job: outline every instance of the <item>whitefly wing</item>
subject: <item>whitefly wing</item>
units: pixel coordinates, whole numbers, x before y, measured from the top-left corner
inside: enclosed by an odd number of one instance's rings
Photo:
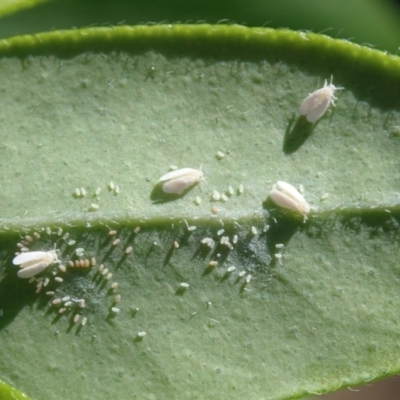
[[[17,274],[19,278],[30,278],[38,274],[48,267],[49,263],[44,261],[40,262],[37,262],[33,265],[19,270]]]
[[[296,201],[282,192],[275,188],[274,188],[270,191],[269,195],[273,202],[278,205],[285,208],[293,210],[298,210],[298,205]]]
[[[199,180],[194,177],[195,176],[187,175],[189,176],[184,176],[166,181],[163,185],[162,190],[166,193],[168,193],[173,194],[171,193],[181,194],[186,189],[191,186]]]
[[[41,251],[30,251],[32,252],[28,252],[22,253],[16,256],[13,260],[13,264],[16,265],[20,265],[28,262],[32,262],[34,263],[40,261],[47,260],[48,257],[47,252]]]
[[[159,181],[166,181],[183,177],[190,175],[198,175],[199,171],[200,173],[201,171],[195,169],[189,168],[184,168],[176,170],[175,170],[168,173],[160,177]]]

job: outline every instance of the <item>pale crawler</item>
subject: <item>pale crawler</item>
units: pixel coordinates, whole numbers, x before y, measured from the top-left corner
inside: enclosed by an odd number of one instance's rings
[[[200,170],[189,168],[182,168],[168,173],[162,176],[158,181],[163,182],[162,189],[164,193],[173,194],[181,194],[187,189],[191,186],[203,180],[203,172]]]
[[[19,265],[21,269],[17,273],[18,277],[23,278],[30,278],[38,274],[47,268],[47,267],[56,262],[60,262],[58,258],[55,249],[50,251],[36,251],[26,252],[22,254],[17,255],[13,260],[13,265]]]
[[[278,181],[273,187],[269,194],[270,197],[274,203],[284,208],[296,211],[305,216],[310,211],[310,207],[306,201],[302,194],[299,193],[297,189],[290,184],[286,182],[282,181]]]
[[[337,99],[334,94],[336,90],[341,90],[345,88],[341,87],[336,87],[332,82],[332,75],[329,85],[326,79],[323,87],[311,93],[303,100],[299,110],[300,115],[306,116],[307,122],[314,123],[320,119],[325,113],[330,105],[331,104],[335,106],[334,100],[338,100]]]

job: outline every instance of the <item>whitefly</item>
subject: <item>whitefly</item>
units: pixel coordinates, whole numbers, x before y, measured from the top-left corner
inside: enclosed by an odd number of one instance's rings
[[[30,278],[38,274],[43,271],[52,264],[57,262],[58,263],[60,262],[58,258],[56,250],[52,250],[50,251],[35,251],[27,252],[17,255],[13,260],[13,265],[19,265],[20,269],[17,274],[19,278]]]

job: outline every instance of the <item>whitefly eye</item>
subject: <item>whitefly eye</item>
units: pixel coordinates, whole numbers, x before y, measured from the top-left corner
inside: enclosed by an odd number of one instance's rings
[[[20,269],[17,274],[21,278],[30,278],[38,274],[47,268],[47,267],[56,262],[59,262],[56,251],[52,250],[53,251],[37,251],[27,252],[17,255],[13,260],[13,265],[19,265]]]
[[[310,207],[306,201],[303,195],[294,187],[290,184],[286,182],[282,181],[278,181],[273,187],[269,194],[270,197],[274,203],[281,207],[295,211],[305,215],[309,213]]]
[[[184,168],[172,171],[162,176],[159,180],[162,184],[162,189],[164,193],[173,194],[181,194],[187,189],[191,186],[199,182],[203,179],[203,172],[200,170],[189,168]]]
[[[304,115],[309,123],[314,123],[320,119],[325,113],[330,105],[331,104],[335,106],[334,100],[338,99],[334,95],[336,90],[345,89],[342,87],[336,87],[332,82],[332,76],[331,81],[328,85],[326,79],[323,87],[311,93],[303,100],[299,110],[300,115]]]

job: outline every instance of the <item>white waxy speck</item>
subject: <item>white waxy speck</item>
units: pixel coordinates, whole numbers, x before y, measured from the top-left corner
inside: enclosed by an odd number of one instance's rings
[[[58,228],[57,233],[58,236],[61,236],[63,232],[63,230],[60,226],[60,228]]]
[[[190,285],[188,283],[182,282],[181,284],[180,282],[180,287],[185,289],[189,288]]]
[[[225,157],[225,154],[221,151],[217,151],[216,155],[217,159],[221,160],[221,159]]]
[[[17,243],[17,247],[21,249],[22,248],[24,248],[24,245],[21,243]]]
[[[110,269],[106,268],[102,271],[102,275],[104,276],[110,271],[108,270]]]
[[[138,234],[140,232],[141,228],[142,227],[137,226],[139,227],[135,227],[134,232],[136,234]]]
[[[211,248],[214,247],[215,243],[215,241],[211,238],[205,237],[207,238],[203,238],[201,242]]]
[[[220,236],[226,231],[223,229],[221,229],[217,231],[217,235]]]
[[[121,300],[121,295],[119,294],[117,295],[116,295],[114,299],[114,303],[118,304]]]
[[[67,310],[67,308],[63,307],[59,309],[58,313],[61,314],[65,313]]]
[[[120,309],[116,307],[111,307],[111,311],[115,314],[118,314],[120,311]]]
[[[108,189],[111,191],[113,191],[115,187],[113,180],[112,182],[111,180],[108,184]]]
[[[53,291],[47,291],[45,294],[49,296],[53,296],[55,292]]]
[[[110,272],[111,273],[108,273],[105,279],[108,280],[110,280],[112,278],[113,274]]]
[[[200,205],[202,201],[200,197],[198,196],[196,196],[194,202],[196,205]]]
[[[80,257],[84,255],[84,248],[76,248],[75,252],[78,257]]]
[[[87,268],[91,265],[90,262],[90,260],[89,259],[85,259],[84,262],[84,267]]]
[[[64,306],[67,307],[71,306],[73,304],[72,301],[68,301],[64,303]]]
[[[20,251],[25,253],[30,251],[30,249],[26,247],[23,247],[19,250],[22,250]]]
[[[66,302],[70,300],[70,296],[66,296],[61,299],[63,300],[61,301]]]
[[[322,201],[326,200],[329,196],[329,194],[328,193],[324,193],[320,198],[321,202]]]
[[[221,197],[220,193],[216,190],[214,190],[212,195],[212,199],[215,201],[219,201]]]
[[[13,265],[19,265],[20,269],[17,273],[18,277],[23,278],[30,278],[38,274],[44,270],[49,266],[54,263],[59,261],[55,249],[50,251],[37,251],[27,252],[17,255],[13,260]]]
[[[274,203],[284,208],[299,212],[305,216],[310,211],[310,207],[303,196],[295,187],[288,183],[283,181],[279,181],[274,185],[269,194],[270,197]]]
[[[228,197],[224,194],[221,194],[221,200],[224,202],[228,201]]]
[[[320,119],[325,113],[330,105],[331,104],[335,106],[334,100],[337,99],[334,94],[336,90],[345,89],[342,87],[336,87],[332,82],[332,77],[329,85],[325,79],[323,87],[311,93],[303,100],[299,110],[300,115],[306,116],[307,122],[314,123]]]
[[[244,192],[244,188],[243,184],[240,184],[238,190],[238,194],[242,194]]]
[[[95,192],[95,195],[98,196],[99,196],[101,192],[101,188],[99,187],[98,186]]]
[[[265,225],[263,228],[263,232],[265,233],[269,230],[270,226],[269,225]]]
[[[60,283],[64,281],[63,280],[61,277],[55,277],[55,279],[54,277],[55,281]]]
[[[98,271],[101,273],[103,271],[104,267],[103,263],[102,265],[101,263],[98,268]]]
[[[231,197],[234,193],[234,190],[232,186],[229,186],[228,188],[228,192],[227,192]]]
[[[235,244],[238,242],[238,237],[236,234],[233,236],[232,243]]]
[[[278,249],[280,249],[284,247],[284,244],[280,243],[279,243],[274,246]]]
[[[80,308],[84,308],[85,306],[85,299],[79,299],[78,304],[78,305]]]
[[[91,204],[89,208],[90,211],[94,211],[98,210],[100,206],[98,205],[100,204],[92,203]]]
[[[245,279],[246,281],[246,283],[250,283],[251,279],[252,279],[252,275],[248,274],[250,275],[247,275]]]
[[[173,247],[176,249],[180,248],[179,247],[179,243],[176,241],[173,242]]]
[[[36,239],[39,239],[40,238],[40,234],[38,232],[34,232],[33,235]]]
[[[31,236],[27,235],[26,234],[25,239],[29,242],[33,242],[34,240]]]
[[[58,299],[54,299],[52,302],[53,305],[57,305],[61,303],[61,299],[57,298]]]
[[[114,290],[118,288],[119,284],[116,282],[115,282],[111,284],[111,289],[113,289]]]
[[[298,191],[302,194],[304,194],[304,186],[301,184],[299,184],[298,189]]]
[[[170,165],[168,169],[170,170],[168,171],[173,171],[178,169],[179,168],[175,165]]]
[[[63,239],[66,240],[67,240],[70,234],[68,233],[70,232],[67,232],[63,235]]]
[[[238,275],[239,277],[243,277],[246,273],[246,271],[241,271]]]
[[[75,240],[71,240],[67,243],[69,247],[70,246],[71,246],[75,245],[76,241]]]
[[[214,267],[218,265],[218,262],[213,260],[214,261],[210,261],[208,265],[210,266],[208,267]]]
[[[74,193],[76,197],[81,197],[81,192],[79,188],[75,188]]]
[[[84,317],[81,322],[81,325],[84,326],[85,326],[87,322],[87,319],[88,318]]]
[[[46,234],[50,235],[52,233],[50,227],[46,227],[45,232],[46,230]]]
[[[164,193],[172,194],[176,194],[180,195],[187,189],[191,186],[203,180],[203,171],[190,168],[182,168],[168,173],[160,177],[159,181],[163,182],[162,189]]]
[[[61,264],[58,266],[59,271],[65,273],[66,271],[66,266]]]
[[[278,253],[277,253],[273,255],[276,257],[274,258],[281,259],[282,258],[282,254]]]
[[[111,236],[113,236],[117,234],[117,231],[115,230],[111,230],[107,233]]]
[[[75,260],[74,264],[75,266],[75,267],[79,268],[80,266],[80,260]]]
[[[50,281],[49,278],[46,277],[43,281],[43,287],[46,287]]]
[[[119,185],[116,185],[114,191],[115,194],[119,194],[120,193],[120,189]]]
[[[227,272],[230,273],[234,271],[235,269],[236,271],[236,267],[235,266],[231,266],[227,268]]]
[[[82,187],[80,190],[82,196],[86,196],[86,192],[85,188]]]
[[[112,244],[114,246],[116,246],[120,244],[121,240],[118,238],[114,240]]]
[[[43,282],[38,282],[36,288],[36,293],[39,293],[41,290],[43,286]]]
[[[92,257],[90,261],[91,265],[94,266],[96,265],[96,258],[94,257]]]
[[[253,235],[257,235],[258,232],[256,227],[252,226],[251,228],[251,232]]]
[[[133,248],[134,247],[130,246],[126,248],[125,253],[125,254],[129,254],[132,253],[133,249]]]
[[[80,315],[78,314],[76,314],[73,319],[73,322],[76,323],[79,321],[80,317]]]
[[[142,331],[137,333],[137,337],[142,338],[146,336],[148,334],[146,332]]]

